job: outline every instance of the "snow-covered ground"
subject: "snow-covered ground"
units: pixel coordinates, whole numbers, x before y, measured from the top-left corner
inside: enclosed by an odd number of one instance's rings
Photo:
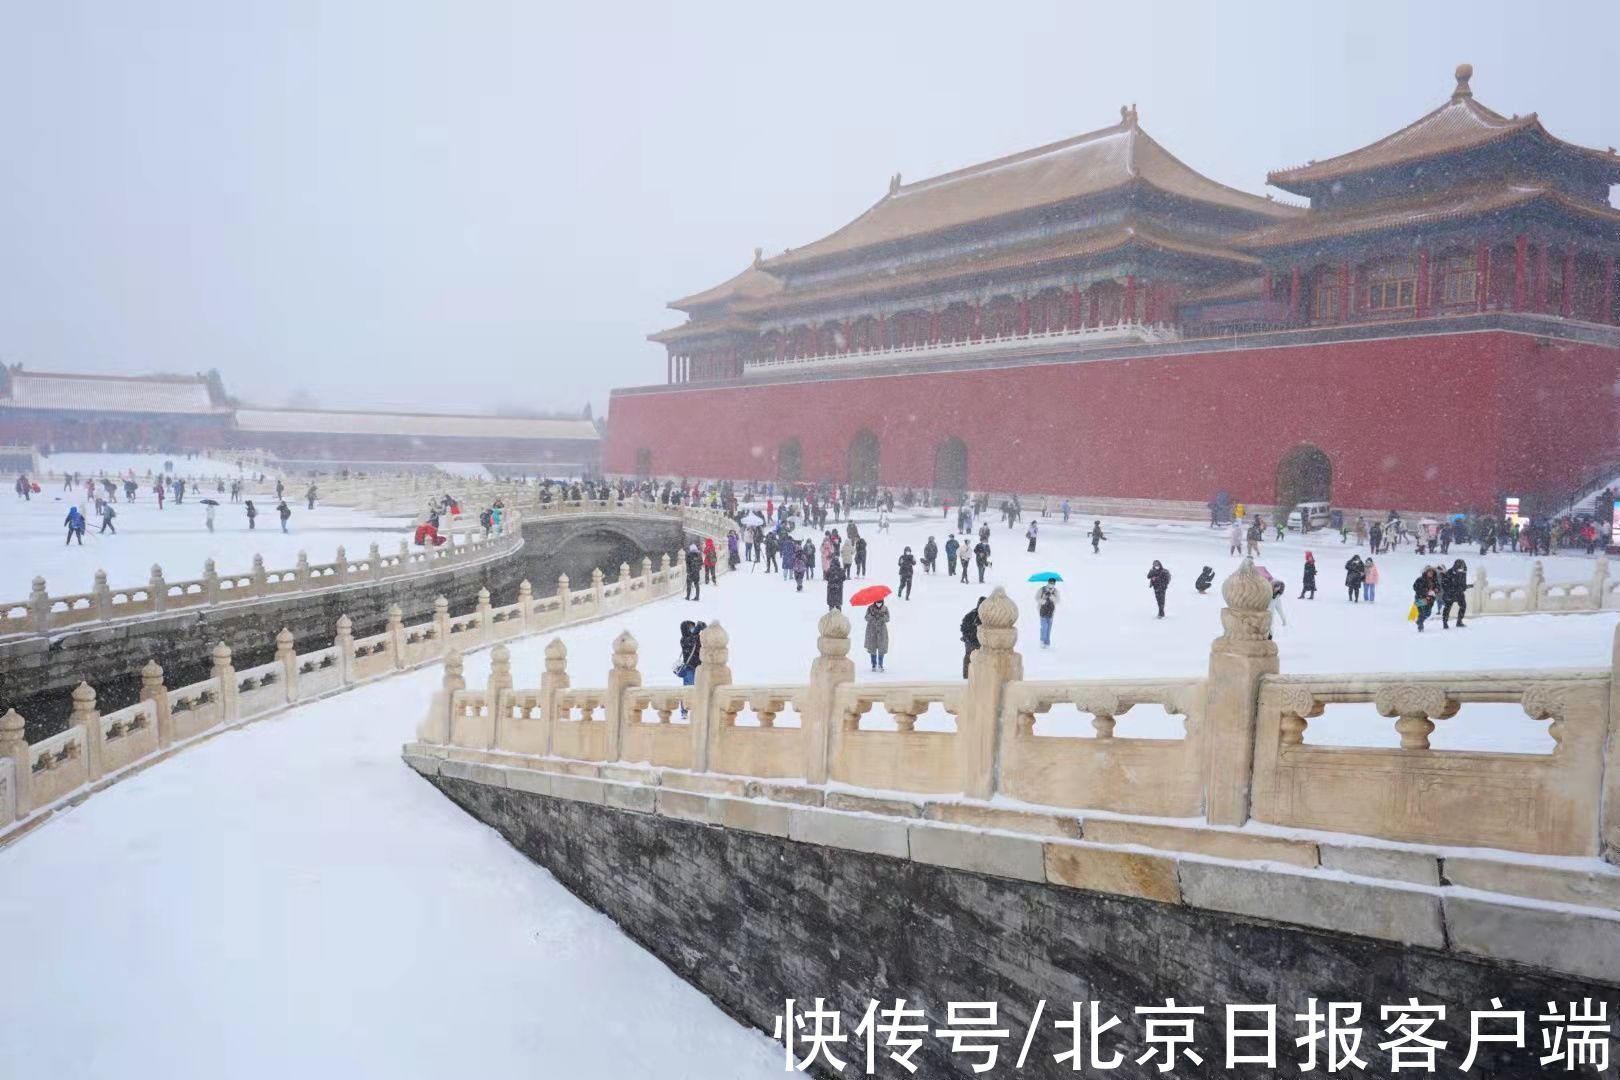
[[[1201,676],[1219,628],[1220,584],[1241,560],[1228,556],[1227,534],[1198,524],[1105,521],[1101,554],[1093,555],[1085,538],[1091,519],[1064,526],[1056,515],[1044,520],[1036,554],[1027,553],[1023,531],[992,522],[992,564],[984,586],[946,578],[942,553],[937,575],[917,573],[911,601],[891,598],[890,649],[883,674],[873,673],[861,648],[863,609],[848,608],[859,681],[898,682],[960,678],[962,653],[959,620],[993,585],[1003,585],[1020,607],[1019,644],[1027,679]],[[1283,608],[1288,624],[1275,627],[1282,672],[1291,674],[1401,672],[1608,665],[1617,613],[1471,618],[1464,629],[1442,630],[1438,613],[1421,636],[1406,619],[1413,581],[1426,561],[1409,550],[1376,558],[1382,578],[1376,603],[1350,604],[1343,586],[1343,564],[1354,550],[1332,533],[1265,543],[1260,563],[1290,587]],[[573,685],[604,686],[613,636],[628,628],[639,641],[643,680],[649,685],[673,685],[681,619],[720,620],[730,632],[732,675],[743,683],[805,683],[814,654],[815,621],[825,609],[825,586],[818,578],[797,594],[791,581],[745,566],[693,602],[676,599],[565,632]],[[1431,741],[1436,748],[1550,752],[1545,723],[1531,723],[1516,705],[1475,705],[1440,724]],[[897,584],[896,561],[905,545],[918,555],[930,534],[943,546],[951,525],[936,516],[897,514],[887,535],[864,513],[856,519],[869,541],[869,576],[846,585],[846,598],[867,583]],[[1310,723],[1307,742],[1343,745],[1398,746],[1393,721],[1377,716],[1370,706],[1335,705]],[[1030,574],[1050,570],[1064,575],[1051,649],[1041,649]],[[1183,722],[1158,710],[1140,706],[1118,720],[1119,737],[1180,737]],[[516,685],[538,687],[544,641],[537,639],[512,644]],[[1159,620],[1145,577],[1153,558],[1173,571],[1165,620]],[[1492,555],[1483,560],[1493,581],[1525,580],[1532,560],[1518,555]],[[1089,736],[1089,719],[1059,705],[1036,730]],[[1561,555],[1544,561],[1550,579],[1585,579],[1592,571],[1592,559]],[[1304,551],[1314,551],[1319,567],[1317,600],[1296,600]],[[1192,584],[1205,564],[1218,572],[1209,595],[1197,596]],[[469,679],[474,685],[487,669],[487,656],[469,657]],[[1460,556],[1474,568],[1476,551],[1454,549],[1446,564]],[[918,726],[949,722],[938,708]],[[882,725],[881,710],[874,710],[862,723]]]
[[[214,459],[198,456],[189,459],[183,455],[120,453],[61,452],[41,458],[42,467],[51,474],[81,473],[86,478],[104,475],[122,477],[132,468],[139,479],[163,475],[186,478],[223,478],[227,480],[256,473],[254,467],[240,468],[234,459]],[[42,486],[49,486],[42,480]]]
[[[0,924],[13,928],[0,990],[0,1076],[310,1077],[490,1075],[761,1077],[781,1072],[779,1052],[763,1037],[739,1026],[398,761],[441,673],[429,670],[385,680],[219,737],[92,797],[0,852]],[[1230,573],[1225,536],[1191,524],[1110,523],[1101,555],[1091,555],[1081,520],[1065,528],[1051,518],[1033,556],[1018,532],[994,528],[995,562],[985,587],[919,573],[913,601],[895,601],[887,674],[872,675],[859,652],[860,611],[854,615],[859,680],[905,681],[959,677],[958,618],[993,584],[1005,584],[1021,606],[1020,643],[1028,678],[1200,675],[1219,627],[1219,587],[1198,598],[1191,583],[1203,564]],[[1608,664],[1615,614],[1478,619],[1464,629],[1416,634],[1404,617],[1421,559],[1408,553],[1379,559],[1385,577],[1378,603],[1350,605],[1338,584],[1349,549],[1320,534],[1308,542],[1323,566],[1318,600],[1296,601],[1303,542],[1267,543],[1264,564],[1289,583],[1288,624],[1277,632],[1283,672],[1360,672]],[[731,666],[738,682],[804,682],[825,597],[819,579],[799,594],[788,581],[745,568],[691,603],[675,598],[563,632],[575,686],[603,685],[613,637],[628,627],[640,641],[640,668],[648,685],[670,684],[680,619],[721,620],[731,633]],[[1434,745],[1545,752],[1545,728],[1513,707],[1469,707],[1437,727]],[[898,515],[888,536],[869,522],[871,578],[891,584],[900,547],[949,534],[938,518]],[[1393,722],[1345,706],[1311,722],[1306,741],[1393,745]],[[1028,575],[1054,569],[1066,577],[1052,650],[1039,648]],[[517,686],[538,686],[545,635],[511,644]],[[1179,722],[1134,710],[1119,720],[1118,736],[1173,737]],[[1144,574],[1154,557],[1173,570],[1168,619],[1156,620]],[[1486,561],[1495,580],[1523,579],[1529,560],[1499,555]],[[1586,559],[1554,558],[1549,575],[1575,578],[1591,571]],[[468,657],[467,678],[475,687],[488,672],[488,651]],[[1069,719],[1063,733],[1085,737],[1090,725]]]
[[[106,569],[111,587],[132,586],[148,580],[152,564],[160,564],[168,580],[199,578],[206,559],[213,558],[220,574],[248,571],[255,553],[262,554],[269,569],[292,568],[301,549],[313,563],[330,562],[341,544],[351,558],[363,555],[374,541],[389,553],[410,536],[411,521],[318,504],[311,512],[302,500],[288,499],[293,514],[287,534],[281,533],[273,496],[254,500],[259,512],[256,529],[249,531],[243,504],[234,504],[215,492],[187,493],[184,503],[165,502],[161,512],[151,491],[143,488],[134,503],[115,503],[114,532],[99,533],[100,523],[82,487],[74,494],[45,487],[28,502],[7,491],[0,504],[0,598],[18,601],[28,596],[33,576],[43,575],[52,595],[90,591],[96,569]],[[64,519],[70,505],[78,505],[89,523],[82,544],[65,545]],[[206,530],[203,497],[218,500],[214,533]]]
[[[387,1077],[395,1080],[490,1076],[617,1080],[635,1077],[764,1078],[781,1072],[780,1049],[735,1021],[402,764],[398,756],[439,673],[425,670],[320,702],[224,735],[98,794],[0,852],[0,923],[11,928],[0,987],[0,1077],[184,1080]]]

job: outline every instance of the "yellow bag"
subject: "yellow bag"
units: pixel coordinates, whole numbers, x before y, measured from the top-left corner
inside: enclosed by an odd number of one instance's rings
[[[1409,610],[1407,617],[1407,621],[1414,622],[1419,618],[1419,609],[1416,603],[1414,601]]]

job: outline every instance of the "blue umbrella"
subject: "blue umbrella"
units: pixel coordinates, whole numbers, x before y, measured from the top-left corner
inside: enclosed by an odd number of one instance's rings
[[[1029,582],[1060,582],[1063,580],[1060,574],[1049,571],[1032,574],[1028,579]]]

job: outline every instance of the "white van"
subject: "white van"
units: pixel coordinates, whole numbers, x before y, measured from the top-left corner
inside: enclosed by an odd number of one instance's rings
[[[1331,521],[1331,508],[1328,502],[1299,503],[1291,512],[1287,522],[1287,529],[1295,531],[1308,532],[1327,527]]]

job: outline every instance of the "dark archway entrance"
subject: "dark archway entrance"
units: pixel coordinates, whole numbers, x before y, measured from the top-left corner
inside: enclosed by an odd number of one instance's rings
[[[965,492],[968,485],[968,452],[965,442],[956,436],[941,441],[936,448],[934,464],[934,490],[952,495]]]
[[[1288,451],[1279,464],[1276,479],[1276,504],[1285,511],[1305,502],[1331,502],[1332,468],[1330,459],[1324,451],[1314,445],[1302,444]]]
[[[849,453],[849,482],[856,488],[876,488],[880,481],[880,444],[877,436],[868,429],[862,429],[855,436],[851,443]]]
[[[638,448],[635,457],[635,469],[637,477],[645,479],[652,477],[652,451],[648,448]]]
[[[780,484],[789,485],[797,483],[802,479],[802,447],[799,439],[795,437],[783,441],[778,448],[777,463],[777,479]]]

